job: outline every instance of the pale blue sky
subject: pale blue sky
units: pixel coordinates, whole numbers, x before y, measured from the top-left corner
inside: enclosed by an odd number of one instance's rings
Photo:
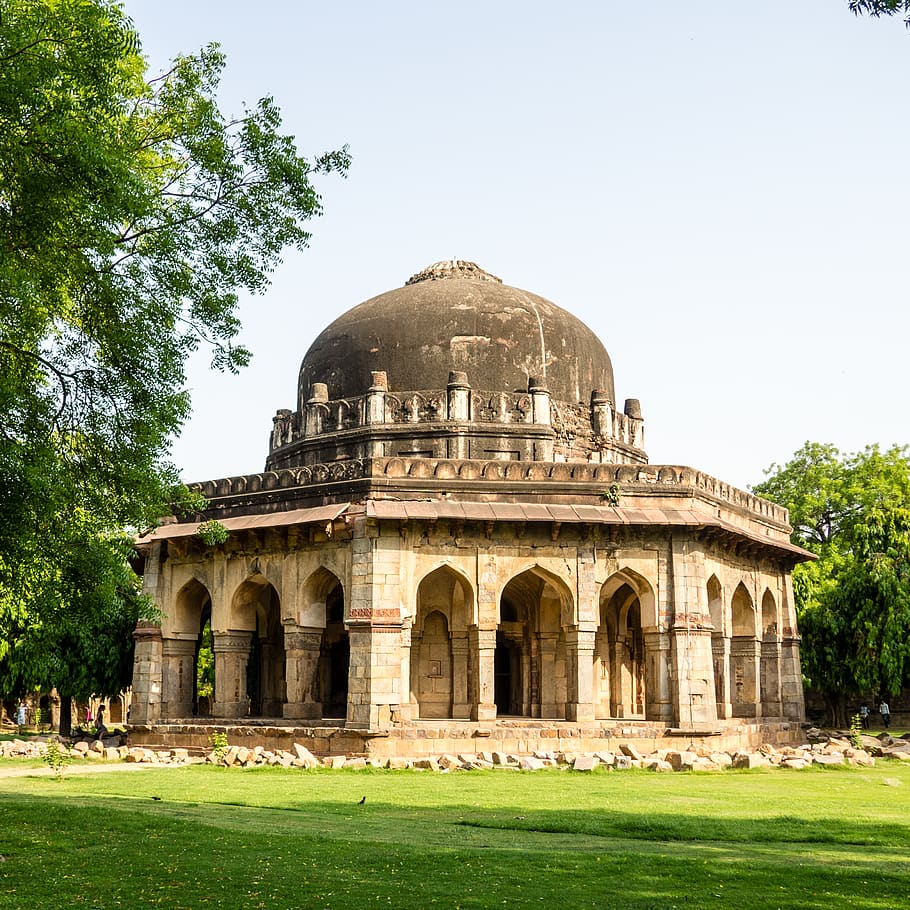
[[[297,370],[310,343],[327,323],[360,301],[393,288],[434,260],[471,259],[511,284],[540,294],[579,316],[601,336],[614,362],[617,397],[641,399],[651,462],[692,465],[741,487],[759,482],[770,462],[784,461],[807,439],[834,443],[845,450],[910,442],[907,417],[908,365],[907,252],[910,193],[904,171],[910,152],[910,36],[899,19],[855,19],[844,0],[589,2],[333,3],[220,0],[126,0],[155,71],[174,55],[217,40],[229,57],[221,97],[228,113],[271,93],[304,154],[349,144],[354,160],[349,179],[321,182],[326,215],[314,223],[311,249],[288,254],[266,296],[242,301],[243,340],[254,352],[253,364],[236,377],[207,372],[202,359],[190,365],[195,412],[172,452],[187,481],[262,470],[274,410],[295,405]]]

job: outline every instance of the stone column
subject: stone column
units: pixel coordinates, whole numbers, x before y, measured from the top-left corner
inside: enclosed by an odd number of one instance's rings
[[[402,626],[398,624],[371,624],[358,622],[349,624],[350,652],[351,656],[348,697],[347,727],[375,732],[386,732],[399,718],[399,707],[402,701],[400,651],[402,647]]]
[[[467,632],[460,631],[451,633],[451,642],[453,673],[452,706],[453,717],[457,719],[471,719],[470,677],[469,658],[469,645]]]
[[[285,652],[287,700],[283,707],[284,718],[318,719],[322,717],[322,703],[314,701],[323,629],[289,626],[285,630]]]
[[[478,721],[496,720],[495,687],[495,677],[494,673],[496,642],[496,629],[484,629],[473,627],[469,631],[469,638],[475,670],[472,675],[475,683],[471,696],[473,702],[471,719]]]
[[[781,708],[783,716],[792,721],[801,722],[805,720],[804,693],[802,683],[799,649],[799,638],[790,630],[791,634],[784,637],[781,643],[781,661],[780,665],[781,683]]]
[[[248,713],[249,704],[246,675],[251,642],[253,633],[246,631],[213,632],[215,667],[215,693],[213,709],[213,717],[226,718],[246,717]]]
[[[670,633],[655,631],[643,632],[644,643],[645,705],[645,719],[672,724],[674,720],[675,699],[673,682],[671,678],[671,670],[673,653]]]
[[[149,622],[139,622],[133,634],[135,643],[130,725],[156,724],[161,718],[162,643],[161,629],[157,624]]]
[[[557,707],[556,690],[556,655],[558,639],[558,633],[539,633],[538,669],[538,687],[541,718],[559,718],[560,714]]]
[[[761,718],[761,705],[759,693],[760,656],[761,644],[756,638],[736,635],[731,641],[731,666],[730,681],[732,697],[732,713],[734,717]]]
[[[729,669],[730,665],[730,640],[720,635],[712,635],[712,652],[714,665],[715,685],[715,695],[717,707],[717,715],[719,719],[726,719],[732,717],[732,704]]]
[[[550,400],[550,393],[546,385],[545,380],[534,378],[530,378],[528,384],[528,390],[531,396],[532,404],[533,422],[538,425],[551,426]]]
[[[624,407],[624,413],[627,419],[628,427],[628,442],[631,446],[641,449],[644,445],[644,424],[641,412],[640,403],[638,399],[626,399]]]
[[[776,635],[768,640],[763,640],[761,644],[760,671],[760,699],[762,706],[762,717],[778,717],[782,715],[781,694],[781,647]]]
[[[605,438],[613,438],[613,404],[605,389],[594,389],[591,394],[591,416],[592,430],[595,434]]]
[[[162,642],[162,690],[161,717],[171,720],[190,717],[192,715],[196,668],[195,661],[197,643],[195,639],[184,639],[164,638]]]
[[[328,389],[326,383],[313,383],[310,398],[306,403],[305,429],[304,435],[309,437],[322,433],[323,417],[325,410],[325,405],[328,401]]]
[[[710,629],[677,627],[671,631],[673,712],[676,723],[682,727],[711,725],[716,724],[717,716],[712,646]]]
[[[568,699],[566,707],[566,719],[578,722],[585,722],[594,720],[593,664],[594,660],[595,634],[594,630],[576,630],[566,634]]]

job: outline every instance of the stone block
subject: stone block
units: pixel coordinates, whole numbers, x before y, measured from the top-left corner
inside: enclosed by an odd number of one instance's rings
[[[648,770],[658,772],[672,772],[674,769],[670,762],[656,758],[651,759],[643,759],[643,766]]]
[[[595,756],[590,754],[576,756],[573,766],[574,771],[588,772],[593,771],[600,763],[599,759]]]
[[[829,754],[831,753],[813,753],[813,763],[823,765],[843,765],[845,761],[844,755],[841,753]]]
[[[365,758],[361,757],[356,757],[345,760],[344,768],[353,769],[361,769],[366,768],[367,762]]]
[[[109,747],[105,749],[105,756],[106,760],[111,761],[120,761],[120,753],[118,748],[114,747]]]
[[[311,751],[300,743],[295,742],[292,747],[294,756],[304,763],[304,767],[310,768],[317,767],[319,763],[318,759],[313,755]]]
[[[670,764],[674,771],[684,771],[692,770],[698,759],[698,755],[690,751],[683,751],[671,750],[667,752],[666,761]]]
[[[526,756],[521,759],[520,766],[521,770],[528,771],[535,771],[540,770],[546,767],[544,760],[533,756]]]
[[[616,754],[613,766],[616,770],[627,770],[632,768],[632,759],[624,754]]]
[[[762,767],[768,767],[770,763],[767,758],[760,753],[756,752],[737,752],[733,757],[733,768],[740,769],[750,769]]]
[[[627,743],[622,743],[619,747],[622,754],[633,760],[641,761],[643,757],[634,745]]]
[[[340,769],[346,766],[346,757],[343,755],[335,755],[327,758],[328,767],[335,769]]]

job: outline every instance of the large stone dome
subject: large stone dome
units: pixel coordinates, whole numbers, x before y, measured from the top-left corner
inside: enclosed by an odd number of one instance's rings
[[[571,403],[588,402],[593,389],[603,390],[611,401],[615,401],[613,372],[609,355],[596,335],[576,317],[540,296],[507,285],[469,261],[453,260],[434,264],[413,276],[404,286],[372,298],[343,314],[320,334],[304,357],[299,376],[299,401],[301,409],[311,395],[313,383],[325,383],[330,400],[362,395],[369,386],[371,371],[385,371],[391,392],[444,388],[450,370],[463,371],[473,389],[500,391],[527,390],[531,377],[547,386],[553,399]]]

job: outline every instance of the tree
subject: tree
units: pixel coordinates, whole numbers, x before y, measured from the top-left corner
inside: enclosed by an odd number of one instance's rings
[[[910,0],[849,0],[849,8],[856,15],[867,14],[876,18],[887,15],[893,15],[899,13],[908,13],[905,23],[910,28]]]
[[[767,480],[753,488],[756,493],[784,504],[790,511],[794,542],[816,553],[819,561],[796,566],[793,574],[795,599],[803,642],[803,669],[808,682],[825,696],[832,722],[845,724],[845,696],[852,694],[894,694],[910,681],[910,461],[906,448],[894,447],[882,453],[875,445],[859,453],[843,456],[834,446],[806,443],[785,466],[771,465]]]
[[[316,174],[345,173],[350,163],[347,148],[306,160],[280,131],[280,112],[268,97],[234,119],[223,116],[215,99],[224,59],[215,45],[176,60],[167,73],[148,77],[135,28],[115,0],[4,0],[0,15],[0,658],[14,660],[24,634],[48,628],[48,618],[76,615],[89,626],[100,604],[61,584],[60,568],[78,564],[80,543],[93,553],[105,548],[121,562],[101,561],[117,580],[124,561],[115,530],[151,526],[173,498],[178,473],[168,460],[169,444],[190,411],[183,367],[188,353],[205,344],[215,367],[234,371],[247,362],[250,353],[233,342],[239,326],[235,313],[238,290],[262,293],[285,248],[307,246],[306,223],[322,211],[313,181]],[[113,590],[106,579],[98,579],[98,590]]]

